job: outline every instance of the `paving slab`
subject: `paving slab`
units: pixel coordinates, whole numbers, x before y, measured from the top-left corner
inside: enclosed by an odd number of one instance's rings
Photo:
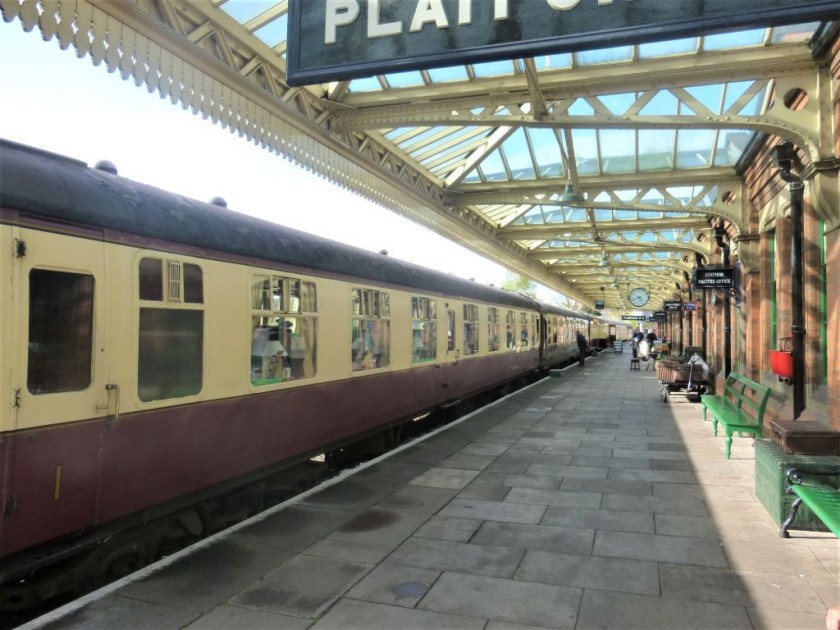
[[[593,553],[597,555],[663,562],[680,563],[699,566],[728,567],[729,565],[718,541],[680,536],[665,536],[627,532],[597,531]]]
[[[643,595],[619,593],[596,590],[588,590],[584,593],[576,630],[602,630],[607,628],[638,629],[642,630],[661,629],[681,629],[704,630],[731,628],[752,629],[750,619],[744,607],[727,605],[693,602],[677,599]]]
[[[344,598],[316,623],[311,626],[312,630],[386,630],[422,628],[438,630],[482,630],[486,623],[486,619],[399,607]]]
[[[422,609],[476,617],[492,618],[497,621],[532,625],[545,628],[574,629],[582,590],[575,588],[487,577],[446,573],[440,579],[420,605]]]
[[[745,572],[684,565],[660,564],[662,596],[700,602],[713,602],[738,605],[749,602],[756,607],[818,614],[825,611],[825,606],[817,592],[808,580],[797,576]]]
[[[415,537],[404,543],[389,556],[390,562],[413,567],[444,571],[452,571],[476,575],[508,577],[513,575],[524,554],[524,550],[485,545],[469,544]]]
[[[654,562],[569,554],[540,551],[528,551],[515,577],[522,580],[587,588],[654,595],[660,595],[660,581],[658,565]]]
[[[331,604],[351,586],[370,570],[370,566],[305,555],[300,555],[286,563],[263,579],[249,587],[230,600],[232,604],[263,611],[270,611],[301,618],[315,618]]]
[[[561,527],[543,524],[539,525],[533,525],[487,521],[478,530],[469,542],[477,544],[500,546],[512,549],[544,550],[582,554],[591,554],[595,531],[589,529]]]

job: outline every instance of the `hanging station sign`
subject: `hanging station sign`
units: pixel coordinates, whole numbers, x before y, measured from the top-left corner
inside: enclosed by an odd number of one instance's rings
[[[567,52],[691,36],[744,26],[754,27],[807,22],[840,17],[840,4],[835,0],[415,0],[288,0],[287,83],[293,86],[337,81],[377,74]]]
[[[694,270],[693,286],[697,289],[727,289],[736,287],[736,275],[734,267],[699,267]]]
[[[667,300],[663,302],[663,309],[666,313],[669,312],[678,312],[682,310],[682,302],[679,300]]]
[[[598,310],[603,310],[604,308],[604,301],[600,300],[595,300],[595,309]]]
[[[622,320],[627,321],[647,321],[647,316],[645,315],[622,315]]]

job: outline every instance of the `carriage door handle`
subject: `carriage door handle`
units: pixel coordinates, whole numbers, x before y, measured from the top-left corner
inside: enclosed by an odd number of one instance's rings
[[[115,384],[105,384],[106,398],[104,404],[98,401],[97,400],[96,409],[108,411],[110,408],[111,393],[114,392],[114,413],[113,418],[108,422],[116,422],[118,419],[120,411],[120,392],[119,385]]]

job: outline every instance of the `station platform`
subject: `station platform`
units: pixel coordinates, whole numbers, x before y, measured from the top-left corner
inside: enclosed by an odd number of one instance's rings
[[[840,541],[831,534],[793,531],[791,540],[778,539],[777,527],[754,494],[754,450],[749,439],[735,439],[731,460],[725,460],[723,438],[713,438],[698,404],[676,399],[662,403],[654,371],[629,371],[629,356],[607,352],[548,378],[411,445],[321,487],[29,624],[26,628],[190,628],[376,629],[455,628],[486,630],[538,628],[576,629],[613,628],[824,628],[826,608],[840,603]]]

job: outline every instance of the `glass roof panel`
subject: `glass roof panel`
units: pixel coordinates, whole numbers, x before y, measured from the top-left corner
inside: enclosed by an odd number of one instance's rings
[[[546,71],[571,68],[572,66],[572,57],[571,53],[564,53],[566,54],[543,55],[534,58],[535,66],[538,71]]]
[[[705,36],[703,45],[705,50],[710,51],[759,46],[763,44],[767,29],[761,28],[762,29],[744,30],[718,34],[714,34]]]
[[[473,169],[463,178],[462,182],[466,184],[473,184],[480,183],[483,181],[480,173],[480,169]]]
[[[501,76],[505,76],[514,74],[514,62],[509,61],[498,61],[474,64],[472,66],[473,72],[477,78],[489,78]]]
[[[611,113],[618,115],[624,114],[637,100],[636,94],[629,93],[619,94],[603,95],[597,99],[609,109]]]
[[[620,47],[583,51],[575,53],[575,58],[578,64],[582,66],[625,61],[631,61],[633,54],[633,46],[622,46]]]
[[[715,156],[715,166],[734,166],[743,154],[753,134],[748,131],[736,131],[722,130],[719,134],[717,150]]]
[[[439,126],[427,128],[422,133],[411,136],[408,140],[398,143],[401,149],[408,151],[410,151],[413,146],[418,144],[418,143],[422,145],[425,140],[442,132],[446,127]]]
[[[382,87],[379,81],[376,77],[367,77],[369,78],[356,79],[352,80],[349,87],[350,91],[359,93],[366,92],[380,91]]]
[[[634,130],[626,129],[607,129],[598,129],[598,134],[600,141],[602,169],[604,173],[621,173],[634,172],[636,168],[636,135]]]
[[[716,135],[714,130],[681,129],[677,133],[677,168],[698,168],[710,166],[712,161],[712,152]]]
[[[599,173],[599,166],[598,143],[595,130],[591,129],[573,129],[571,132],[575,149],[576,166],[578,174],[583,175],[591,175]]]
[[[676,130],[653,129],[649,130],[644,129],[638,131],[639,141],[639,160],[638,169],[642,171],[673,169],[674,146],[676,137]]]
[[[809,41],[818,27],[819,23],[813,23],[809,23],[794,25],[790,25],[775,27],[771,39],[772,43],[792,42],[801,41]]]
[[[675,96],[670,92],[661,89],[640,111],[640,114],[644,116],[671,115],[677,115],[679,112],[679,102]]]
[[[434,141],[422,144],[418,149],[420,154],[425,157],[428,153],[433,152],[440,154],[435,150],[443,145],[447,145],[451,146],[460,137],[471,132],[471,129],[463,128],[458,129],[452,128],[439,127],[432,129],[436,131]]]
[[[539,177],[559,177],[564,176],[563,164],[557,139],[552,130],[540,128],[527,130],[534,153],[537,164]]]
[[[509,179],[501,157],[498,150],[495,150],[481,162],[480,167],[484,178],[488,181],[506,181]]]
[[[407,71],[409,72],[395,73],[385,75],[386,82],[391,88],[414,87],[424,85],[424,81],[420,72],[418,71]]]
[[[503,143],[502,147],[514,180],[536,179],[536,176],[529,146],[523,129],[519,127],[514,134]]]
[[[277,0],[229,0],[220,6],[221,9],[241,24],[243,24],[273,7],[277,5]]]
[[[577,98],[568,109],[568,114],[574,116],[590,116],[594,115],[594,109],[584,98]]]
[[[701,103],[705,108],[718,115],[722,113],[722,106],[725,84],[710,84],[712,85],[690,86],[686,88],[687,92]],[[680,113],[687,114],[687,106],[683,105],[685,109]],[[692,112],[701,116],[703,112]]]
[[[458,81],[465,81],[470,79],[465,66],[452,66],[454,67],[449,67],[429,69],[427,71],[432,82],[436,83],[440,83]]]
[[[648,59],[696,52],[698,45],[698,38],[691,38],[642,44],[638,46],[639,59]]]
[[[253,34],[272,48],[285,41],[287,37],[287,17],[285,14],[270,22],[264,26],[256,30]]]

